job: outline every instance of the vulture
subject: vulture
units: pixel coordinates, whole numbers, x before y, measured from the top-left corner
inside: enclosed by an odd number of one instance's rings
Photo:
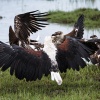
[[[83,38],[84,30],[84,16],[82,13],[82,16],[81,14],[74,25],[74,27],[72,31],[66,34],[62,34],[64,33],[60,31],[58,31],[53,34],[52,35],[53,43],[54,41],[55,45],[61,44],[65,39],[65,38],[69,36],[70,37],[74,38],[81,39]],[[57,41],[58,40],[60,41]]]
[[[98,48],[94,41],[84,41],[83,37],[84,33],[84,15],[82,15],[84,14],[80,15],[74,26],[74,29],[69,33],[68,34],[64,34],[64,33],[60,31],[56,32],[53,34],[52,34],[51,38],[52,36],[52,41],[57,48],[57,50],[56,59],[58,63],[58,67],[61,73],[62,72],[66,72],[68,70],[66,69],[71,69],[79,71],[81,69],[79,68],[84,68],[87,64],[86,65],[86,61],[89,62],[90,60],[90,56],[95,53],[96,50],[97,52]]]
[[[60,32],[60,34],[56,33],[55,33],[50,36],[45,37],[43,46],[38,49],[36,49],[32,48],[32,47],[36,41],[29,38],[31,33],[35,32],[41,29],[41,27],[45,27],[47,24],[48,23],[44,23],[48,20],[45,16],[49,15],[46,13],[39,13],[36,11],[32,11],[34,12],[30,12],[22,14],[15,16],[15,22],[14,26],[15,28],[15,32],[13,31],[11,26],[10,25],[9,32],[9,39],[10,45],[7,44],[0,41],[0,67],[3,72],[9,68],[10,68],[10,75],[15,75],[15,77],[21,80],[24,79],[26,79],[26,81],[35,81],[38,79],[40,80],[44,74],[46,76],[50,74],[51,74],[51,79],[56,81],[58,85],[61,85],[62,83],[62,79],[59,72],[65,72],[68,70],[66,69],[71,69],[79,71],[81,67],[82,68],[84,68],[86,66],[86,62],[83,60],[90,61],[90,55],[91,55],[97,50],[94,48],[90,47],[89,43],[84,43],[80,41],[83,35],[84,27],[83,23],[84,17],[83,15],[80,16],[74,26],[74,30],[73,28],[74,31],[72,36],[72,32],[68,36]]]
[[[47,22],[48,18],[46,18],[48,15],[48,13],[41,13],[37,10],[35,11],[29,12],[15,16],[14,21],[14,31],[10,25],[9,30],[9,44],[3,43],[4,42],[0,41],[0,67],[2,71],[4,71],[8,69],[9,67],[10,71],[10,75],[12,75],[14,74],[16,78],[21,79],[19,80],[26,79],[26,81],[35,81],[38,79],[40,80],[44,74],[44,76],[48,76],[50,73],[51,75],[51,79],[56,81],[58,85],[61,85],[62,83],[62,79],[59,73],[58,65],[56,59],[56,55],[57,49],[54,44],[53,44],[51,40],[51,36],[46,37],[44,40],[44,44],[42,48],[38,49],[35,49],[31,47],[34,45],[38,45],[37,41],[33,40],[30,39],[30,33],[36,32],[47,25],[49,24]]]
[[[75,38],[82,39],[83,38],[84,30],[84,15],[83,14],[79,16],[79,17],[74,25],[74,27],[72,31],[66,34],[65,35],[65,36],[69,36]]]

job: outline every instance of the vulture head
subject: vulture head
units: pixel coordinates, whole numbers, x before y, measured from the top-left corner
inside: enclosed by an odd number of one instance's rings
[[[62,43],[65,39],[65,35],[62,33],[64,32],[59,31],[55,32],[55,33],[51,35],[52,41],[56,46]]]

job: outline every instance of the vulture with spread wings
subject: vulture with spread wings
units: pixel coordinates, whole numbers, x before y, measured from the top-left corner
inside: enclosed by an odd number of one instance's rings
[[[10,73],[11,75],[15,74],[16,77],[21,80],[25,78],[27,82],[28,81],[32,81],[38,79],[40,80],[44,74],[45,76],[49,75],[51,72],[51,75],[52,79],[57,81],[57,82],[59,86],[62,82],[62,80],[58,71],[58,68],[57,63],[55,58],[56,50],[55,46],[54,45],[51,40],[51,37],[47,37],[45,40],[44,45],[42,49],[34,49],[33,50],[32,45],[37,41],[29,39],[30,37],[30,33],[37,32],[35,31],[41,30],[41,28],[46,26],[47,25],[48,25],[46,16],[48,16],[48,13],[41,13],[38,11],[31,11],[33,12],[29,12],[15,16],[14,23],[14,27],[15,31],[14,32],[11,26],[9,28],[9,41],[10,45],[6,44],[2,42],[0,42],[0,66],[2,71],[4,71],[9,68],[10,68]]]
[[[84,16],[82,13],[82,16],[81,14],[74,25],[74,27],[71,32],[70,32],[66,34],[65,35],[62,31],[58,31],[53,34],[52,35],[53,43],[54,41],[55,45],[61,44],[65,39],[67,35],[68,38],[68,36],[73,38],[82,39],[83,38],[84,30]]]
[[[94,53],[96,48],[92,48],[87,44],[82,43],[79,39],[79,38],[83,36],[81,35],[76,34],[77,29],[80,30],[80,34],[83,32],[83,23],[81,19],[82,18],[81,16],[75,25],[76,26],[77,26],[74,36],[78,35],[78,37],[78,39],[74,37],[68,36],[66,36],[62,34],[56,34],[58,35],[53,34],[52,36],[45,37],[44,41],[44,45],[42,49],[37,50],[33,49],[30,45],[32,41],[30,40],[29,39],[30,33],[35,32],[40,29],[46,25],[48,25],[43,22],[47,21],[47,18],[44,17],[48,15],[45,13],[35,13],[38,11],[32,12],[18,15],[15,17],[15,32],[13,31],[11,27],[10,26],[9,33],[9,37],[10,45],[8,45],[2,42],[0,42],[0,66],[2,71],[4,71],[9,68],[10,68],[10,73],[11,75],[15,74],[16,77],[21,80],[25,78],[27,82],[28,81],[32,81],[38,79],[40,80],[44,74],[46,76],[51,73],[51,79],[54,80],[60,85],[62,84],[62,80],[60,74],[59,75],[59,70],[62,72],[66,72],[66,69],[71,68],[75,70],[79,70],[79,67],[83,67],[82,68],[86,66],[86,62],[82,59],[89,61],[90,55]],[[57,38],[54,37],[58,36],[57,37]],[[82,24],[82,28],[81,26]],[[21,46],[20,44],[21,42]]]
[[[94,41],[85,41],[82,39],[84,34],[84,15],[82,15],[84,14],[80,15],[76,23],[75,22],[74,28],[70,33],[66,34],[64,34],[64,33],[60,31],[56,32],[53,34],[52,35],[52,40],[55,45],[57,48],[57,53],[56,58],[58,63],[58,67],[61,72],[66,72],[66,70],[72,68],[74,70],[80,71],[79,70],[81,69],[79,68],[84,68],[87,64],[86,65],[86,61],[89,62],[90,60],[90,55],[94,54],[97,49],[98,51],[98,48]]]

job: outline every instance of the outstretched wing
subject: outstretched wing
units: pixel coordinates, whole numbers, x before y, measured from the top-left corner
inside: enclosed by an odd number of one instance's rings
[[[83,38],[84,30],[84,15],[83,14],[81,15],[80,16],[74,26],[74,29],[77,30],[79,31],[76,31],[76,33],[75,37],[80,39]]]
[[[20,38],[18,39],[25,41],[23,42],[27,42],[27,40],[30,35],[30,33],[37,32],[35,31],[41,30],[41,28],[46,26],[47,24],[48,26],[47,20],[49,19],[45,17],[49,14],[47,12],[43,13],[41,13],[37,10],[35,11],[29,12],[22,14],[18,14],[20,15],[15,16],[14,23],[15,35],[16,33],[17,38]]]
[[[84,15],[82,15],[84,14],[80,15],[77,21],[74,25],[74,29],[69,33],[65,35],[68,36],[80,39],[83,38],[84,30]]]
[[[80,39],[78,40],[82,42],[81,43],[90,48],[91,49],[95,50],[96,51],[100,48],[98,47],[100,43],[100,39],[90,39],[86,41],[83,40],[83,42],[82,39]]]
[[[87,43],[89,43],[89,44],[91,48],[93,48],[96,49],[96,52],[94,54],[90,56],[91,61],[93,64],[97,64],[98,66],[100,66],[100,39],[94,38],[93,39],[89,39],[87,42]],[[93,46],[93,45],[96,44],[96,46]],[[93,44],[94,43],[94,44]],[[91,44],[92,44],[92,45]],[[97,46],[97,47],[96,47]]]
[[[9,68],[10,68],[10,73],[11,75],[15,74],[15,75],[19,80],[20,78],[20,80],[25,78],[27,80],[25,81],[30,81],[34,80],[35,81],[37,79],[41,79],[43,74],[48,75],[50,73],[49,70],[51,66],[50,60],[46,54],[42,51],[36,51],[30,50],[20,47],[19,47],[16,45],[8,46],[10,45],[4,44],[4,43],[0,41],[0,66],[2,71],[4,71]]]
[[[92,54],[96,51],[94,50],[93,50],[83,44],[75,39],[76,38],[66,37],[65,41],[61,44],[58,46],[58,50],[56,58],[58,63],[59,68],[61,72],[66,72],[66,69],[71,68],[74,70],[79,70],[81,66],[82,68],[86,66],[86,64],[85,60],[88,61],[90,61],[90,59],[89,59],[91,54]]]

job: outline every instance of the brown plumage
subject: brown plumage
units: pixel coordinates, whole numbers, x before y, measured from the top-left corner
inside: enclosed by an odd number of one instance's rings
[[[90,55],[94,54],[97,49],[98,51],[98,49],[95,43],[93,41],[93,45],[92,42],[88,42],[84,43],[80,41],[78,40],[80,39],[76,39],[71,37],[66,37],[66,38],[63,43],[59,44],[57,47],[58,50],[56,58],[57,58],[58,66],[60,71],[62,72],[66,72],[66,70],[72,68],[74,70],[75,70],[79,71],[81,67],[82,68],[84,68],[87,64],[86,65],[86,61],[89,62],[90,60]],[[84,59],[86,60],[83,60]]]
[[[66,36],[68,36],[80,39],[83,38],[84,30],[84,15],[82,13],[82,16],[81,14],[74,25],[74,27],[72,31],[66,34]]]
[[[50,75],[50,71],[49,71],[51,67],[51,61],[47,54],[43,51],[36,51],[32,49],[23,48],[19,46],[13,44],[10,46],[0,41],[0,67],[2,71],[4,71],[9,68],[10,68],[10,73],[11,75],[15,74],[15,75],[19,80],[20,78],[20,80],[25,78],[27,82],[28,81],[32,81],[38,79],[40,80],[42,78],[43,74],[47,76],[49,73]]]
[[[60,31],[56,32],[53,34],[52,33],[53,42],[55,42],[56,44],[57,45],[63,42],[65,39],[65,38],[69,36],[70,37],[77,38],[78,39],[82,39],[83,38],[84,30],[84,15],[83,14],[79,16],[79,17],[74,25],[74,27],[72,31],[66,34],[64,34],[64,33]],[[59,43],[58,42],[59,39]],[[57,42],[58,43],[56,43],[56,42]]]
[[[9,41],[11,45],[13,42],[16,43],[17,39],[21,41],[21,43],[29,44],[30,43],[30,39],[29,36],[30,38],[30,33],[37,32],[37,31],[42,29],[42,27],[44,27],[49,24],[47,22],[48,18],[45,17],[49,14],[45,12],[46,13],[41,13],[37,10],[35,11],[29,12],[22,14],[16,15],[14,19],[14,30],[13,32],[11,25],[9,28]]]
[[[60,71],[62,72],[66,72],[66,70],[72,68],[74,70],[75,70],[79,71],[81,67],[82,68],[85,67],[87,65],[86,62],[86,61],[89,62],[90,60],[90,56],[95,53],[96,50],[97,52],[98,48],[94,41],[87,40],[89,41],[85,41],[81,38],[83,38],[84,30],[84,22],[83,24],[84,19],[84,15],[81,15],[78,19],[74,26],[74,28],[70,33],[66,34],[64,34],[60,31],[56,32],[53,34],[52,35],[53,42],[57,48],[58,50],[56,58],[57,58],[58,66]],[[83,60],[84,59],[86,60]]]

